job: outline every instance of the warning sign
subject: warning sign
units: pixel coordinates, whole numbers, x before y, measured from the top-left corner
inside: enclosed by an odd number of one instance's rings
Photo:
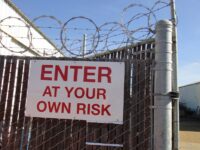
[[[124,62],[102,62],[80,61],[69,61],[35,60],[31,60],[28,84],[28,90],[26,104],[25,116],[35,117],[52,118],[67,119],[86,120],[87,122],[108,123],[123,124],[123,110],[124,88]]]

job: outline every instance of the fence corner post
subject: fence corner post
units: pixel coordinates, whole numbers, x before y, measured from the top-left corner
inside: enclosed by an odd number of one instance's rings
[[[156,28],[156,34],[155,55],[155,71],[154,92],[154,107],[153,105],[154,113],[154,126],[153,145],[153,149],[156,150],[171,150],[172,148],[172,101],[169,94],[172,90],[172,24],[170,21],[166,20],[162,20],[157,23]]]

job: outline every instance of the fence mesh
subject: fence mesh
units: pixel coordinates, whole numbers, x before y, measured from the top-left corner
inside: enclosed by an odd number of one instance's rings
[[[152,113],[150,107],[153,101],[152,97],[153,89],[153,80],[152,71],[154,55],[154,40],[150,40],[143,43],[143,42],[130,46],[100,54],[88,59],[88,61],[125,61],[125,66],[124,113],[124,120],[123,125],[88,123],[84,121],[74,120],[55,119],[43,118],[32,118],[24,116],[28,81],[29,69],[29,64],[31,59],[35,59],[70,60],[67,58],[38,58],[22,57],[0,56],[0,127],[0,139],[1,149],[7,150],[20,149],[39,149],[44,150],[48,149],[85,150],[112,150],[116,149],[131,150],[146,150],[151,149],[152,127]]]

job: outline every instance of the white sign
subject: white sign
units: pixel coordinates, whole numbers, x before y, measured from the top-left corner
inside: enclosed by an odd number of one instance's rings
[[[30,65],[30,69],[28,83],[28,88],[26,104],[26,108],[25,115],[27,116],[34,117],[51,118],[68,119],[85,120],[89,122],[123,124],[123,111],[124,89],[124,62],[102,62],[80,61],[68,61],[46,60],[31,60]]]

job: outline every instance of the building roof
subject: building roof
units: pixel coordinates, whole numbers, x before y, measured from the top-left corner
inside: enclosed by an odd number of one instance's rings
[[[36,30],[43,38],[47,41],[57,50],[64,56],[64,54],[56,47],[54,43],[43,34],[32,22],[32,21],[29,20],[28,17],[25,16],[20,9],[16,7],[14,3],[10,0],[4,0],[5,4],[6,3],[17,13],[29,24],[30,24],[30,26]]]
[[[182,88],[195,85],[198,84],[200,84],[200,81],[196,81],[198,82],[195,82],[188,84],[180,86],[179,88]]]

